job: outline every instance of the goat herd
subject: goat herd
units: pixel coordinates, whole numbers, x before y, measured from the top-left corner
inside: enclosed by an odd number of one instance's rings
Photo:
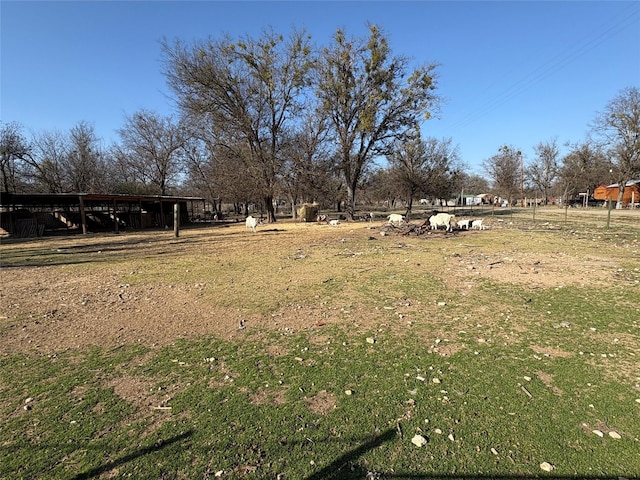
[[[432,215],[421,225],[417,227],[420,230],[436,230],[444,228],[446,232],[451,232],[455,229],[462,230],[484,230],[485,226],[482,219],[473,219],[469,218],[457,220],[455,215],[442,212],[434,211]],[[400,214],[391,214],[387,216],[387,225],[394,226],[401,226],[406,224],[405,217]],[[257,225],[261,225],[262,221],[252,216],[248,216],[245,223],[246,230],[250,230],[255,234]],[[326,223],[332,226],[336,226],[340,225],[340,219],[330,219],[325,215],[317,215],[317,223]],[[374,213],[369,213],[360,218],[363,220],[374,221]]]

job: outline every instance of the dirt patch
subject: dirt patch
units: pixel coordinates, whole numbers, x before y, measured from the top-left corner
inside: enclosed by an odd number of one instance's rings
[[[542,381],[545,386],[549,388],[557,395],[562,395],[563,391],[559,388],[553,384],[553,375],[547,373],[542,371],[536,371],[536,376]]]
[[[170,397],[162,395],[152,391],[152,384],[147,380],[142,379],[138,377],[125,375],[126,376],[116,377],[107,384],[107,387],[113,388],[115,394],[130,404],[139,408],[144,407],[157,406]]]
[[[252,404],[257,405],[269,405],[274,406],[281,405],[286,403],[286,390],[284,389],[274,391],[263,388],[260,388],[250,396],[250,400]]]
[[[440,355],[445,357],[453,355],[458,352],[462,350],[465,346],[457,344],[439,344],[436,346],[432,346],[428,351],[431,353],[436,353]]]
[[[538,354],[546,356],[552,358],[569,358],[573,356],[573,354],[569,352],[564,351],[558,348],[548,347],[543,347],[534,345],[530,347]]]
[[[171,343],[178,339],[207,335],[232,336],[238,333],[238,324],[243,317],[240,313],[219,308],[203,301],[198,294],[199,286],[154,285],[150,286],[125,284],[120,279],[122,275],[109,272],[89,273],[80,277],[75,273],[68,273],[52,267],[39,268],[31,267],[3,272],[3,280],[12,286],[1,293],[2,309],[5,319],[2,326],[3,346],[6,353],[33,349],[46,353],[95,345],[111,348],[126,344],[143,344],[151,347]]]
[[[478,253],[466,255],[454,255],[452,272],[459,278],[485,278],[500,283],[504,282],[529,285],[533,288],[540,288],[559,287],[571,285],[589,285],[596,286],[610,283],[615,272],[615,264],[609,260],[591,256],[578,258],[560,253],[547,254],[541,253],[508,252],[490,254]]]
[[[317,414],[324,415],[328,413],[336,407],[336,402],[334,394],[330,393],[325,390],[321,390],[315,395],[311,397],[305,397],[305,401],[307,404],[310,411]]]

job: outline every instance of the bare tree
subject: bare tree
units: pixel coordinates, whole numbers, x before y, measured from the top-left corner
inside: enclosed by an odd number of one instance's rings
[[[522,153],[512,146],[505,146],[499,149],[497,154],[483,161],[483,166],[488,176],[491,180],[493,189],[496,194],[507,198],[511,205],[514,198],[517,198],[518,192],[522,190]]]
[[[32,137],[32,154],[26,162],[27,166],[26,174],[35,191],[45,193],[63,193],[72,191],[67,181],[65,169],[70,150],[69,147],[68,137],[58,130],[40,132]]]
[[[571,150],[567,155],[562,158],[561,163],[559,167],[556,187],[560,189],[564,205],[568,206],[570,199],[580,192],[588,195],[594,191],[596,187],[603,183],[603,179],[610,179],[613,171],[613,165],[610,161],[598,147],[585,142],[584,143],[571,146]]]
[[[535,146],[534,150],[537,156],[527,167],[525,174],[534,186],[541,191],[544,197],[544,205],[548,204],[549,193],[557,178],[559,167],[558,165],[559,149],[557,145],[557,141],[554,139],[549,141],[540,143]]]
[[[336,31],[331,45],[323,50],[320,63],[318,94],[323,107],[328,114],[337,139],[339,164],[347,187],[347,213],[352,219],[355,211],[356,190],[362,175],[366,173],[367,168],[376,157],[388,154],[391,143],[432,113],[439,106],[439,99],[435,95],[435,64],[420,67],[407,76],[409,60],[405,57],[392,55],[387,39],[376,26],[369,25],[369,38],[349,39],[341,29]]]
[[[390,166],[390,170],[392,181],[396,186],[397,191],[406,203],[406,217],[410,219],[414,198],[427,188],[427,182],[428,172],[426,166],[429,159],[426,153],[426,144],[422,141],[418,128],[413,135],[407,136],[406,140],[395,140],[393,149],[387,157]]]
[[[118,130],[121,142],[116,151],[117,159],[121,166],[134,181],[143,185],[152,186],[157,194],[166,195],[169,188],[177,181],[182,169],[184,138],[181,125],[173,121],[172,116],[163,117],[156,113],[146,110],[142,110],[132,115],[126,117],[125,126]]]
[[[287,40],[273,32],[264,32],[261,38],[255,39],[246,37],[234,42],[228,36],[216,41],[196,42],[191,48],[177,42],[173,45],[163,42],[168,83],[175,93],[180,106],[187,114],[201,117],[212,125],[212,129],[225,130],[230,134],[226,137],[235,139],[230,149],[236,149],[235,140],[241,139],[247,147],[248,155],[236,155],[235,159],[245,162],[235,166],[235,170],[244,172],[244,177],[251,176],[259,186],[270,223],[276,220],[273,205],[273,199],[282,167],[282,143],[288,127],[300,111],[303,93],[310,84],[310,75],[313,64],[312,51],[309,45],[309,37],[303,32],[294,32]]]
[[[101,150],[100,142],[95,133],[94,128],[85,122],[81,122],[71,129],[69,136],[69,150],[64,173],[67,178],[68,188],[75,192],[106,192],[108,174]]]
[[[458,148],[453,146],[452,139],[443,139],[439,140],[430,136],[425,142],[428,161],[426,165],[427,171],[427,181],[426,186],[423,192],[425,196],[434,198],[447,199],[460,190],[463,178],[463,167],[460,158]]]
[[[461,172],[460,176],[460,180],[462,188],[467,192],[477,194],[483,194],[487,193],[490,189],[489,183],[485,177],[477,174],[469,174]]]
[[[16,123],[3,124],[0,128],[0,185],[3,192],[17,193],[20,190],[22,181],[22,163],[26,161],[30,156],[31,148],[30,144],[22,134],[20,125]]]
[[[301,202],[317,201],[324,197],[327,192],[327,185],[333,175],[334,163],[328,137],[328,124],[321,110],[315,109],[310,109],[308,114],[302,116],[299,123],[287,138],[283,146],[284,159],[281,180],[282,189],[287,196],[292,209],[292,218],[297,218],[297,211],[296,206]]]
[[[598,113],[592,125],[592,134],[600,145],[607,151],[616,167],[613,171],[617,174],[619,187],[619,194],[617,202],[619,208],[622,201],[626,184],[629,180],[633,180],[640,176],[640,89],[636,87],[627,87],[617,97],[610,101],[603,112]]]
[[[431,137],[423,141],[417,128],[406,140],[397,140],[394,144],[396,148],[391,154],[387,156],[390,166],[391,175],[406,205],[406,217],[410,218],[414,199],[419,196],[441,198],[448,198],[454,190],[454,179],[458,171],[459,156],[457,150],[451,146],[451,139],[439,140]]]

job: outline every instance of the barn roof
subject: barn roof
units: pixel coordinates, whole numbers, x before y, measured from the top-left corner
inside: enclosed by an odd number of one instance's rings
[[[636,180],[631,180],[626,182],[625,187],[630,187],[635,185],[640,184],[640,179]],[[615,184],[607,185],[606,188],[618,188],[620,184],[616,183]]]
[[[18,207],[41,206],[65,206],[78,205],[81,198],[85,203],[117,202],[170,203],[192,201],[201,202],[205,199],[196,197],[151,195],[109,194],[81,193],[35,193],[23,194],[0,192],[0,205],[5,208],[10,207],[14,208]]]

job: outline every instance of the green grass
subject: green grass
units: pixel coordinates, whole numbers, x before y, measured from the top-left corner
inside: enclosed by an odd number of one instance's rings
[[[304,336],[284,339],[274,336],[236,344],[213,339],[179,343],[156,352],[126,374],[147,379],[153,390],[177,386],[168,411],[149,412],[131,407],[105,385],[125,371],[120,369],[142,351],[128,348],[117,353],[95,350],[79,363],[76,354],[66,354],[49,359],[20,356],[2,359],[3,397],[16,399],[4,407],[5,424],[1,431],[4,456],[0,473],[3,478],[81,478],[113,470],[120,476],[159,478],[166,472],[178,472],[182,478],[200,478],[208,471],[227,471],[226,478],[244,478],[237,470],[246,467],[256,478],[273,478],[280,472],[291,478],[312,478],[316,471],[332,465],[335,475],[326,478],[361,478],[362,472],[394,473],[396,478],[442,474],[477,475],[538,475],[541,461],[555,463],[557,475],[606,475],[637,476],[637,391],[608,377],[606,371],[584,361],[584,357],[558,358],[539,356],[518,346],[471,346],[449,357],[427,352],[418,337],[381,335],[373,345],[338,328],[331,328],[325,345],[310,344]],[[323,415],[309,411],[307,400],[327,391],[336,404]],[[337,466],[333,461],[381,436],[386,440]],[[264,355],[264,343],[277,342],[290,350],[279,358]],[[606,427],[621,432],[623,439],[599,438],[589,431]],[[416,432],[429,438],[428,446],[418,449],[409,442]],[[34,397],[32,411],[21,410],[21,400],[27,395]],[[553,378],[553,388],[541,381],[536,372],[543,372]],[[251,400],[259,392],[265,403]]]

